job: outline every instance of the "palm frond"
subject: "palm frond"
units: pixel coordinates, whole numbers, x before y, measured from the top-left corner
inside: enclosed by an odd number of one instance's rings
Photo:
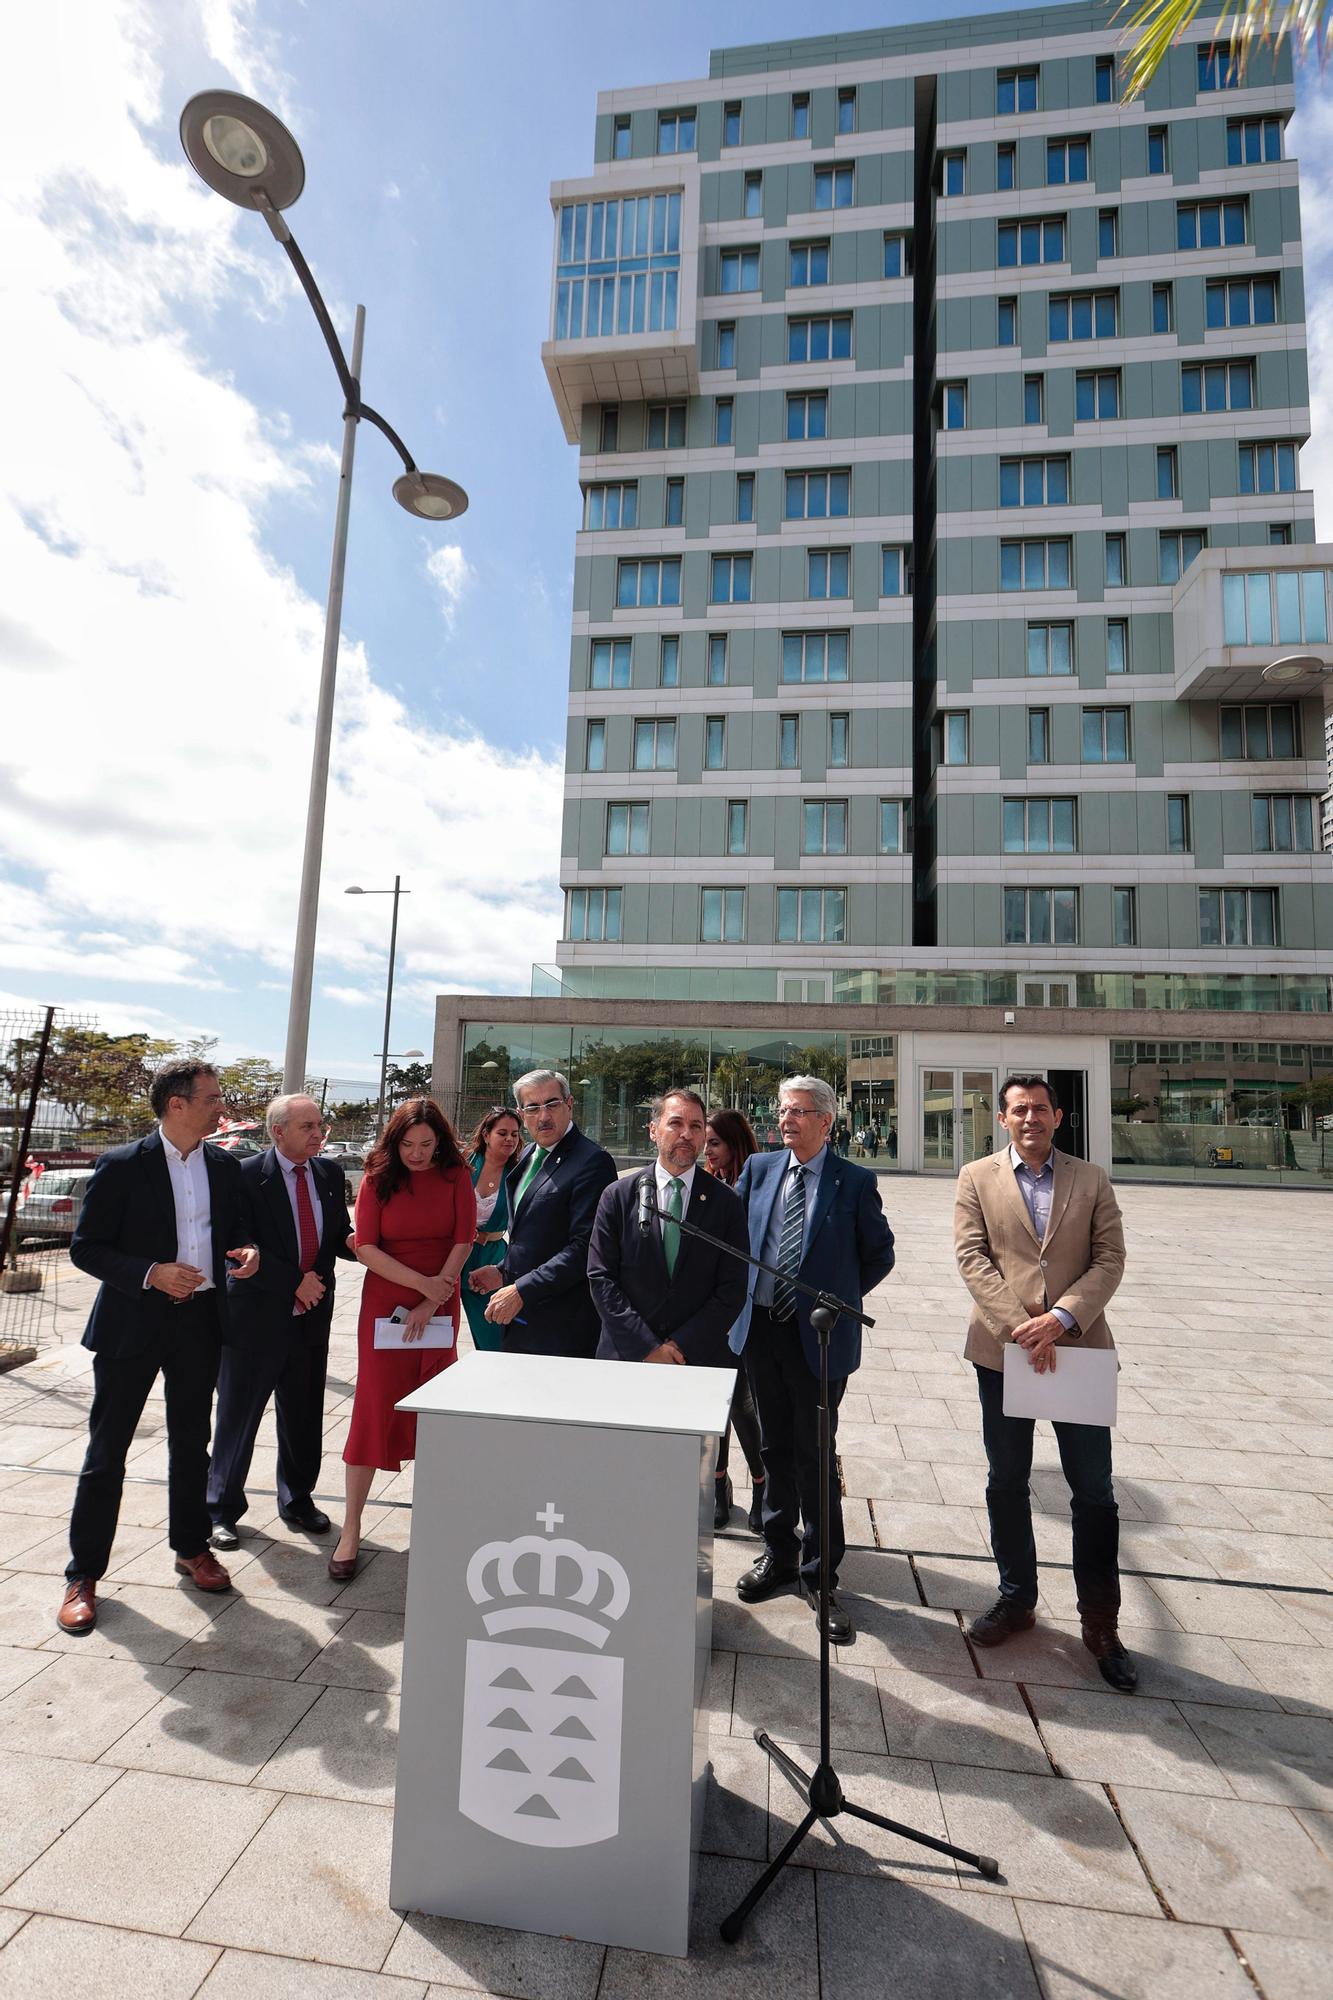
[[[1301,56],[1314,47],[1323,53],[1327,16],[1333,0],[1221,0],[1221,5],[1208,5],[1207,16],[1217,21],[1212,40],[1220,50],[1229,46],[1234,64],[1242,76],[1255,46],[1277,47],[1289,36]],[[1173,45],[1182,40],[1204,8],[1204,0],[1123,0],[1114,19],[1125,20],[1125,39],[1130,45],[1126,59],[1124,99],[1128,102],[1143,93]]]

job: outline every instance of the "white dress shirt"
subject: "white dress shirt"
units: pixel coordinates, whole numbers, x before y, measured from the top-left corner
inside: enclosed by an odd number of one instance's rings
[[[799,1163],[789,1148],[786,1154],[787,1162],[772,1209],[762,1254],[764,1263],[776,1265],[785,1215],[785,1205],[791,1175],[800,1165],[805,1176],[804,1186],[805,1210],[802,1243],[802,1257],[809,1232],[818,1191],[818,1183],[828,1155],[827,1142],[808,1162]],[[754,1296],[755,1303],[768,1308],[772,1303],[774,1281],[769,1273],[761,1271],[757,1277]]]
[[[682,1174],[673,1176],[664,1168],[659,1159],[656,1163],[655,1172],[658,1209],[662,1211],[664,1220],[670,1197],[670,1190],[673,1179],[679,1179],[682,1187],[682,1217],[688,1210],[694,1177],[697,1170],[697,1163]]]
[[[210,1194],[204,1145],[199,1142],[188,1156],[181,1153],[159,1126],[170,1179],[176,1218],[176,1261],[194,1266],[203,1274],[203,1283],[196,1288],[196,1294],[214,1289]]]

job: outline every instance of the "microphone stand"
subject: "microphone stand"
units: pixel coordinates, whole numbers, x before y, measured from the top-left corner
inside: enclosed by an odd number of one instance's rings
[[[843,1315],[868,1328],[876,1321],[828,1291],[821,1291],[695,1226],[672,1217],[654,1202],[640,1206],[641,1227],[646,1220],[645,1207],[686,1234],[696,1236],[814,1300],[809,1319],[818,1336],[820,1352],[818,1448],[820,1492],[819,1653],[819,1763],[814,1772],[806,1772],[762,1729],[755,1729],[754,1740],[805,1798],[808,1810],[786,1843],[735,1909],[722,1920],[719,1933],[727,1943],[737,1943],[749,1916],[818,1821],[828,1822],[843,1813],[969,1865],[988,1880],[999,1877],[998,1859],[969,1851],[857,1805],[844,1795],[831,1755],[830,1644],[828,1634],[830,1539],[828,1499],[831,1484],[832,1462],[828,1361],[830,1333]]]

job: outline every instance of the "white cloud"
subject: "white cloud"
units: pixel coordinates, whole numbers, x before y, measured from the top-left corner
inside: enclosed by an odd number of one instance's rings
[[[1308,361],[1310,389],[1311,435],[1300,455],[1302,484],[1314,490],[1317,535],[1322,542],[1333,536],[1333,99],[1316,64],[1308,63],[1301,71],[1298,111],[1287,127],[1285,150],[1300,161],[1301,220],[1305,268]]]
[[[379,996],[355,987],[332,984],[325,984],[322,989],[325,996],[339,1004],[354,1007],[368,1007],[378,1003]]]
[[[445,544],[432,549],[426,558],[425,569],[438,591],[446,628],[452,632],[457,606],[465,592],[476,580],[476,571],[469,563],[462,547],[456,544]]]
[[[23,390],[8,399],[0,479],[0,570],[6,588],[0,646],[15,637],[20,671],[7,676],[0,768],[0,880],[21,868],[0,901],[0,967],[41,972],[67,990],[87,979],[208,989],[237,976],[224,954],[252,954],[247,989],[283,982],[290,962],[323,611],[266,552],[265,510],[323,492],[327,457],[320,445],[287,437],[283,414],[262,412],[198,351],[184,325],[213,327],[222,352],[232,314],[303,312],[262,229],[198,187],[183,159],[157,157],[145,133],[163,118],[161,40],[166,32],[206,36],[241,81],[278,100],[269,55],[254,42],[253,7],[210,0],[192,10],[52,3],[8,21],[7,59],[25,81],[0,128],[0,239],[4,242],[6,376]],[[344,643],[340,667],[317,970],[349,982],[379,974],[387,941],[370,905],[343,900],[343,884],[408,876],[399,949],[404,978],[526,990],[530,960],[548,955],[557,924],[561,764],[538,750],[515,755],[457,727],[429,728],[378,682],[362,647]],[[434,552],[431,578],[448,618],[475,573],[459,545]],[[234,809],[238,780],[259,811]]]

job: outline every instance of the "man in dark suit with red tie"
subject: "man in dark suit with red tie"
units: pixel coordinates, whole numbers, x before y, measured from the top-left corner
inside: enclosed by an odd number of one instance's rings
[[[332,1523],[312,1500],[322,1458],[323,1404],[337,1257],[352,1258],[345,1178],[338,1164],[318,1158],[324,1135],[319,1107],[309,1095],[275,1097],[265,1115],[272,1148],[242,1163],[241,1179],[250,1237],[261,1250],[260,1272],[252,1284],[228,1286],[229,1319],[219,1377],[216,1431],[208,1482],[213,1547],[230,1551],[240,1545],[237,1524],[249,1508],[245,1487],[259,1425],[270,1398],[274,1401],[278,1437],[277,1482],[278,1510],[285,1523],[313,1534],[327,1534]]]

